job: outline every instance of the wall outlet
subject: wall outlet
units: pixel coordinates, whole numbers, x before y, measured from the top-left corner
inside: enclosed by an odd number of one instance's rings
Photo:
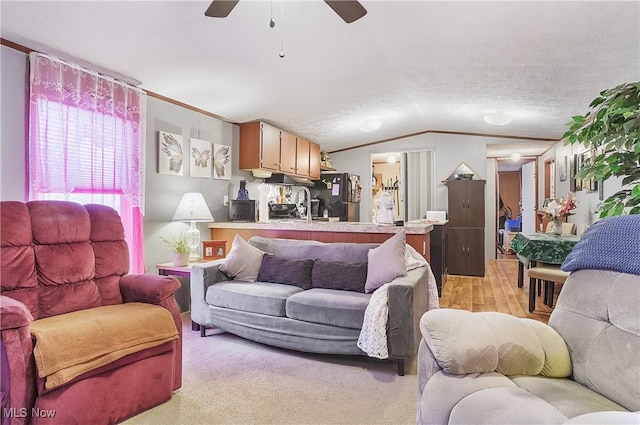
[[[229,204],[229,198],[228,196],[224,196],[223,199],[223,204],[224,206],[228,206]]]

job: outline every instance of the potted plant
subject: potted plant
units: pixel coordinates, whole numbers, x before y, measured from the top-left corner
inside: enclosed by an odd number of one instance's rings
[[[162,242],[173,251],[174,262],[174,266],[184,266],[188,265],[189,253],[190,250],[187,244],[187,240],[183,233],[180,233],[180,236],[176,238],[172,237],[168,238],[161,237]]]
[[[640,82],[623,84],[601,92],[599,96],[591,102],[589,111],[584,115],[573,116],[569,129],[562,137],[566,144],[580,143],[593,152],[592,160],[579,171],[576,177],[582,179],[592,179],[603,182],[613,176],[622,178],[622,189],[604,200],[600,212],[600,217],[628,214],[640,214]]]

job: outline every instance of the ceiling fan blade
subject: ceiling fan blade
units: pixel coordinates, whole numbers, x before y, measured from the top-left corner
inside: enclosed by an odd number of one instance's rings
[[[210,5],[205,12],[205,16],[210,17],[224,18],[228,16],[238,2],[238,0],[213,0]]]
[[[361,18],[367,14],[367,10],[357,1],[353,0],[324,0],[346,23],[351,23]]]

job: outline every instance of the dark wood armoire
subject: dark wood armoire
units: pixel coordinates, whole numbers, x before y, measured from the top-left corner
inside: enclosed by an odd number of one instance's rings
[[[450,180],[446,182],[448,189],[448,249],[447,262],[449,274],[475,276],[484,276],[485,272],[485,188],[486,182],[482,180]]]

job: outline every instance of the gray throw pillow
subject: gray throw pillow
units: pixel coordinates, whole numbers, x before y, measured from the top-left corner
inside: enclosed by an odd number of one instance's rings
[[[402,230],[376,248],[369,250],[368,257],[368,265],[367,278],[365,286],[365,293],[371,293],[386,283],[390,282],[397,277],[405,276],[407,272],[405,257],[406,236],[404,230]]]
[[[312,270],[311,280],[313,288],[322,288],[353,291],[363,293],[364,292],[368,266],[366,262],[340,262],[316,260]]]
[[[303,259],[293,260],[269,254],[264,254],[258,275],[258,281],[265,282],[279,283],[293,285],[297,286],[303,289],[311,289],[311,276],[314,260],[310,259]]]
[[[238,281],[255,282],[257,278],[264,252],[252,246],[241,237],[236,234],[231,249],[223,264],[220,265],[219,269],[230,277]]]

